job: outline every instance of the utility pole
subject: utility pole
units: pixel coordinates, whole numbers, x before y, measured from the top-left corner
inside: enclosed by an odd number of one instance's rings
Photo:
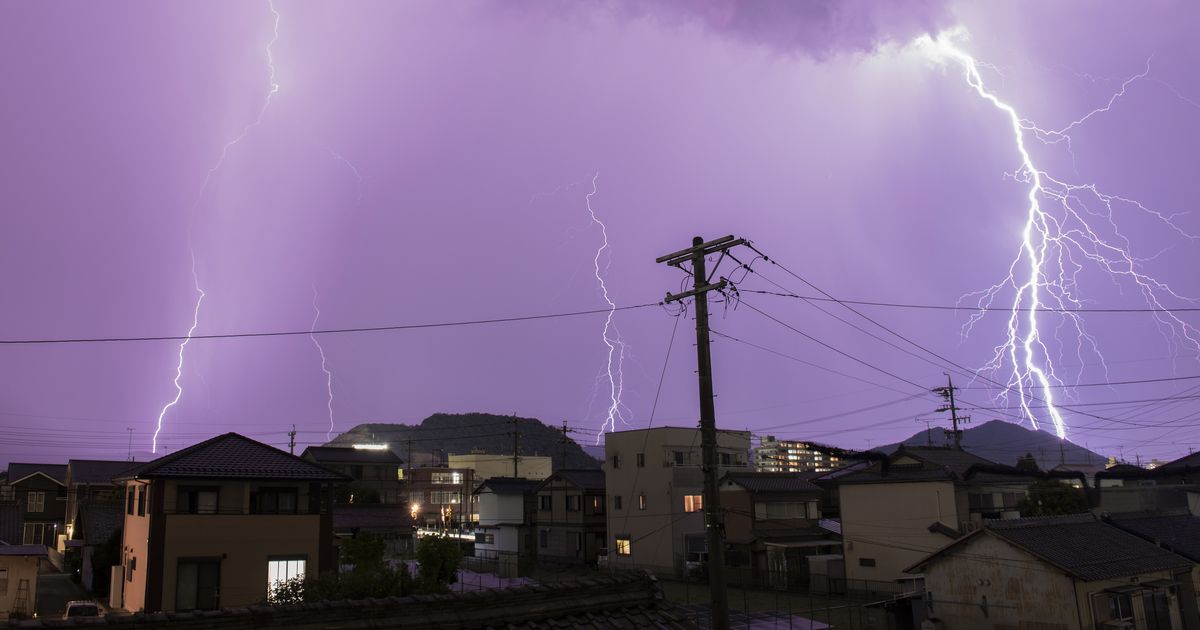
[[[127,460],[133,462],[132,449],[132,443],[133,433],[134,429],[131,427],[127,427],[127,431],[129,434],[129,442],[127,452]]]
[[[567,469],[567,462],[568,444],[569,444],[567,420],[564,420],[562,424],[562,433],[561,456],[561,465],[562,469]]]
[[[962,450],[961,442],[962,432],[959,428],[960,422],[964,424],[969,423],[970,417],[968,416],[958,417],[958,409],[955,403],[954,394],[957,388],[953,387],[952,378],[947,374],[948,382],[948,386],[935,388],[932,391],[941,395],[948,403],[936,409],[936,412],[941,412],[950,411],[952,423],[952,432],[947,432],[948,436],[952,435],[954,446],[957,450]]]
[[[513,425],[513,477],[515,478],[519,477],[519,441],[520,433],[518,425],[518,418],[514,415],[512,419]]]
[[[413,468],[413,441],[410,433],[410,437],[407,440],[407,460],[406,462],[408,470],[406,477],[411,481],[411,476]]]
[[[932,434],[931,423],[934,421],[927,419],[917,418],[916,421],[919,422],[923,422],[927,428],[926,432],[927,442],[927,447],[932,447]]]
[[[724,528],[719,496],[718,477],[717,438],[709,334],[707,292],[724,288],[729,284],[723,277],[716,283],[710,283],[706,271],[706,257],[713,254],[724,254],[731,248],[745,244],[745,240],[728,236],[707,242],[698,236],[693,239],[692,247],[660,257],[655,262],[677,267],[690,261],[693,280],[692,290],[675,294],[668,294],[665,302],[676,302],[693,296],[695,307],[702,457],[704,484],[703,499],[708,555],[708,569],[712,616],[710,627],[714,630],[729,630],[729,606],[724,573]]]
[[[292,430],[288,433],[289,437],[289,453],[294,455],[295,439],[297,432],[294,423],[292,426]]]

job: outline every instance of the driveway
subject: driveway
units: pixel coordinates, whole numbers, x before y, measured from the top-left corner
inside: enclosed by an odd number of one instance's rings
[[[39,573],[38,580],[36,610],[39,617],[53,619],[62,617],[68,602],[76,600],[91,600],[92,598],[83,588],[72,581],[70,575],[58,572],[52,567],[46,567]]]

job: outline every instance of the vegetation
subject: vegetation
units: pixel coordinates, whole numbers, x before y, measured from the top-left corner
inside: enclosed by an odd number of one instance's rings
[[[1017,504],[1022,517],[1048,516],[1083,513],[1089,511],[1088,502],[1083,490],[1054,480],[1040,480],[1029,486],[1028,495]]]
[[[435,592],[443,590],[456,581],[458,568],[462,561],[462,551],[459,543],[456,539],[446,536],[425,536],[420,538],[416,546],[416,554],[419,565],[419,580],[422,588],[428,592]]]

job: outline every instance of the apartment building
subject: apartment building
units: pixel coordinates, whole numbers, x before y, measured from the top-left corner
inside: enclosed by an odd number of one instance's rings
[[[538,556],[540,560],[557,563],[595,565],[601,548],[606,547],[607,505],[604,471],[593,470],[559,470],[544,481],[537,490],[537,502]]]
[[[429,467],[409,469],[408,473],[409,495],[409,508],[417,526],[440,529],[465,527],[478,521],[478,503],[474,500],[473,493],[476,487],[474,473],[470,468]]]
[[[342,488],[335,500],[341,504],[355,504],[372,503],[395,504],[407,502],[408,494],[403,477],[402,460],[391,450],[378,448],[313,446],[306,448],[301,458],[350,477],[353,481]]]
[[[612,432],[605,435],[605,487],[608,495],[607,526],[608,547],[605,561],[612,567],[646,569],[680,576],[691,566],[697,566],[708,558],[703,518],[703,484],[700,430],[695,428],[658,427],[649,429]],[[717,432],[718,462],[720,473],[749,470],[750,432],[721,430]]]
[[[448,468],[472,469],[474,479],[478,482],[495,477],[515,477],[538,481],[546,479],[552,473],[552,458],[548,456],[520,455],[516,458],[514,475],[514,457],[510,454],[490,454],[482,452],[473,452],[468,454],[448,454],[447,459]]]
[[[761,472],[829,472],[839,467],[841,463],[838,457],[819,450],[809,443],[801,441],[778,440],[773,436],[766,436],[754,450],[754,462],[755,470]]]

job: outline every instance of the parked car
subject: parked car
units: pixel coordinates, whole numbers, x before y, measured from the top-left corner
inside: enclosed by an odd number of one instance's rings
[[[63,616],[64,619],[83,617],[98,617],[100,613],[99,605],[95,602],[86,600],[69,601]]]

